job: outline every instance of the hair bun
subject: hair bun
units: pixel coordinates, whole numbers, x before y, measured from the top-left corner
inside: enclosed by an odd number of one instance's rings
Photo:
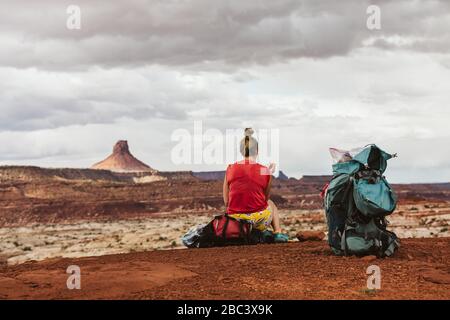
[[[254,131],[252,128],[245,128],[244,135],[247,137],[251,137],[253,135]]]

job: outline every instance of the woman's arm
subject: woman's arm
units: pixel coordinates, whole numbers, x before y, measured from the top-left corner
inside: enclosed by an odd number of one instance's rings
[[[265,191],[266,200],[267,202],[270,198],[270,195],[272,183],[272,176],[270,176],[269,179],[269,181]]]
[[[226,207],[228,207],[229,197],[229,186],[228,184],[226,175],[225,175],[223,187],[223,198],[225,206]]]
[[[265,191],[266,201],[269,201],[270,197],[270,193],[271,191],[273,174],[274,174],[276,168],[276,164],[274,163],[270,163],[267,174],[271,175],[270,176],[269,179],[268,184]]]

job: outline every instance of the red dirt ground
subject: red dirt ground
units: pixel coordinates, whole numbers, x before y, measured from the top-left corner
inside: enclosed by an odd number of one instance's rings
[[[39,262],[31,262],[12,267],[0,266],[0,298],[5,299],[450,299],[450,237],[429,239],[404,239],[399,252],[392,258],[382,259],[333,256],[324,241],[255,246],[146,252],[74,259],[56,259]],[[81,267],[81,290],[67,290],[66,285],[66,267],[76,264]],[[369,265],[378,265],[381,269],[381,291],[368,291],[366,270]]]

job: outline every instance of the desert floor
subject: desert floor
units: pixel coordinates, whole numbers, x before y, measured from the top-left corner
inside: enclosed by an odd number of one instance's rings
[[[383,259],[332,256],[325,241],[220,248],[154,251],[83,258],[52,259],[0,268],[0,298],[7,299],[450,299],[450,238],[404,239],[400,250],[394,257]],[[367,290],[367,268],[372,265],[379,265],[381,273],[381,290]],[[68,290],[66,283],[68,276],[66,270],[69,265],[79,265],[81,273],[81,289]]]
[[[113,221],[82,221],[74,223],[40,224],[10,228],[0,228],[0,249],[2,262],[12,265],[28,261],[62,257],[81,257],[146,251],[150,250],[183,249],[180,237],[194,225],[210,222],[212,215],[171,214]],[[389,218],[390,224],[389,229],[395,232],[400,238],[450,237],[449,223],[450,219],[450,210],[447,203],[430,205],[403,205]],[[281,210],[280,213],[285,231],[294,239],[297,232],[307,230],[326,231],[325,217],[322,209],[315,210]]]

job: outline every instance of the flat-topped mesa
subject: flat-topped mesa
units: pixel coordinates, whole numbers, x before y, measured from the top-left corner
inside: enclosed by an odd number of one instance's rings
[[[104,160],[95,164],[90,168],[95,169],[99,169],[108,170],[116,172],[157,172],[146,164],[139,160],[134,157],[129,150],[128,142],[124,140],[119,140],[115,145],[113,149],[113,153],[108,157]]]

